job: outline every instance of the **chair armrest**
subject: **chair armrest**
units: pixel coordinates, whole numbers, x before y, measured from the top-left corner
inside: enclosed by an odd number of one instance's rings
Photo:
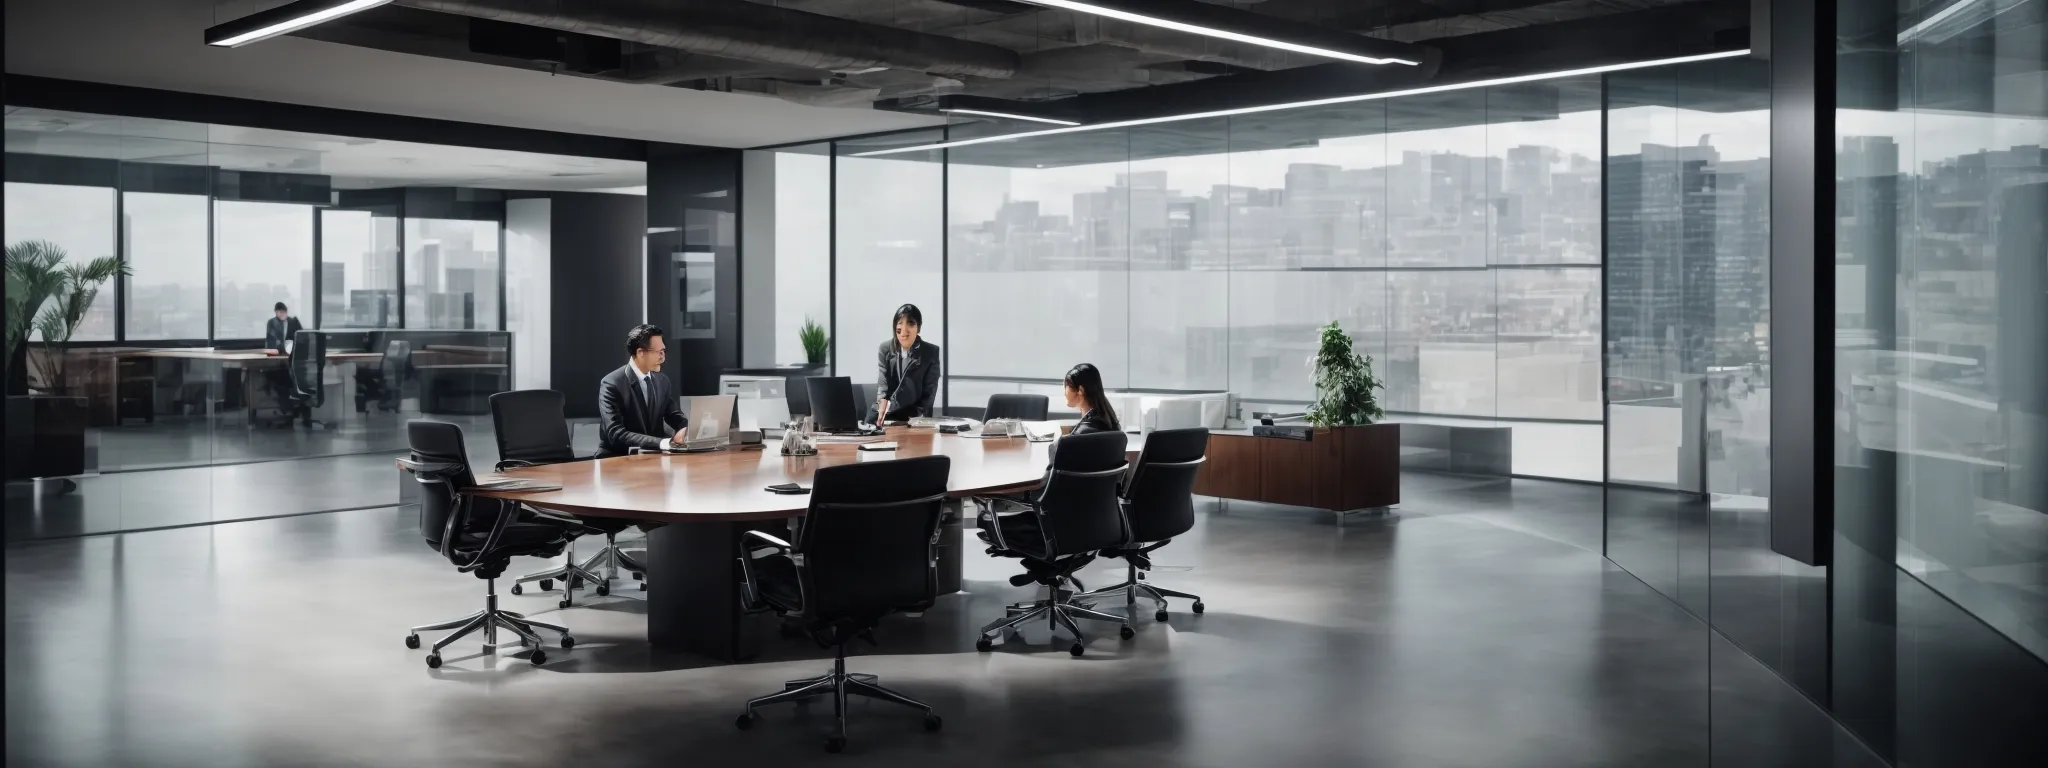
[[[518,508],[514,502],[492,499],[492,501],[504,504],[514,504],[513,508],[505,511],[498,515],[484,543],[472,558],[470,563],[458,567],[459,572],[470,572],[489,562],[484,556],[494,550],[499,542],[506,527],[517,514]],[[476,498],[468,494],[461,495],[465,515],[450,515],[451,532],[455,520],[459,517],[466,519],[473,509]],[[455,539],[450,536],[444,536],[444,546]]]
[[[748,530],[742,533],[743,544],[745,539],[752,538],[759,539],[769,546],[784,550],[790,550],[794,548],[790,543],[763,531],[757,530]]]
[[[523,468],[539,466],[539,464],[529,461],[513,459],[499,461],[495,466],[496,471],[501,471],[513,468]]]
[[[398,459],[397,463],[401,469],[416,474],[442,474],[459,469],[459,465],[451,462],[423,462],[411,459]]]
[[[760,539],[765,547],[787,553],[793,549],[788,542],[760,530],[749,530],[742,533],[742,552],[737,559],[742,572],[740,596],[742,610],[751,613],[761,613],[770,608],[762,598],[757,576],[753,566],[754,550],[746,540],[750,538]]]

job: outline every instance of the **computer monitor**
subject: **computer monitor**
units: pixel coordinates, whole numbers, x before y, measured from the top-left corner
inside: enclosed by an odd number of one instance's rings
[[[852,432],[859,430],[858,417],[855,412],[855,400],[853,384],[849,377],[809,377],[806,382],[815,429],[822,432]]]

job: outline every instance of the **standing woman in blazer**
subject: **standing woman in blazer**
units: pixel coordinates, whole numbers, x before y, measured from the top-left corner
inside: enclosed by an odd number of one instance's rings
[[[921,340],[922,314],[913,304],[903,304],[895,313],[892,321],[893,337],[879,348],[877,403],[871,406],[867,420],[871,423],[907,420],[914,417],[935,415],[934,403],[940,382],[940,346]]]

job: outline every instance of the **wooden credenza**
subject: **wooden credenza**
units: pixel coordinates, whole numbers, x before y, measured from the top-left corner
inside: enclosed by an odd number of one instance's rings
[[[1253,436],[1246,432],[1211,432],[1205,464],[1197,477],[1194,491],[1197,495],[1324,509],[1343,515],[1355,511],[1392,506],[1400,502],[1400,424],[1384,423],[1366,426],[1316,430],[1312,441]]]

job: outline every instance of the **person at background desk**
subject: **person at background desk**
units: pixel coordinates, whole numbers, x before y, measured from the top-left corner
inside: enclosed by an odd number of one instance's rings
[[[601,380],[599,393],[600,431],[599,458],[627,455],[634,448],[646,450],[667,450],[674,444],[684,441],[687,418],[682,414],[679,399],[671,382],[660,370],[666,355],[664,332],[660,327],[642,323],[631,329],[627,337],[628,363]]]
[[[296,317],[290,316],[286,303],[278,302],[274,304],[274,316],[266,321],[264,344],[266,355],[288,355],[297,333],[304,329]],[[280,408],[287,408],[296,388],[292,380],[289,365],[269,367],[264,373],[264,381],[271,394],[275,397]],[[304,417],[310,421],[310,412]]]
[[[295,317],[290,316],[287,306],[282,301],[274,304],[274,316],[266,322],[264,345],[267,353],[280,355],[289,354],[289,346],[293,341],[297,333],[303,329],[301,322]]]
[[[914,304],[903,304],[892,317],[893,337],[879,349],[878,401],[871,406],[867,421],[878,425],[884,421],[905,421],[914,417],[935,415],[933,407],[941,373],[939,346],[923,341],[919,336],[922,323],[921,312]]]

